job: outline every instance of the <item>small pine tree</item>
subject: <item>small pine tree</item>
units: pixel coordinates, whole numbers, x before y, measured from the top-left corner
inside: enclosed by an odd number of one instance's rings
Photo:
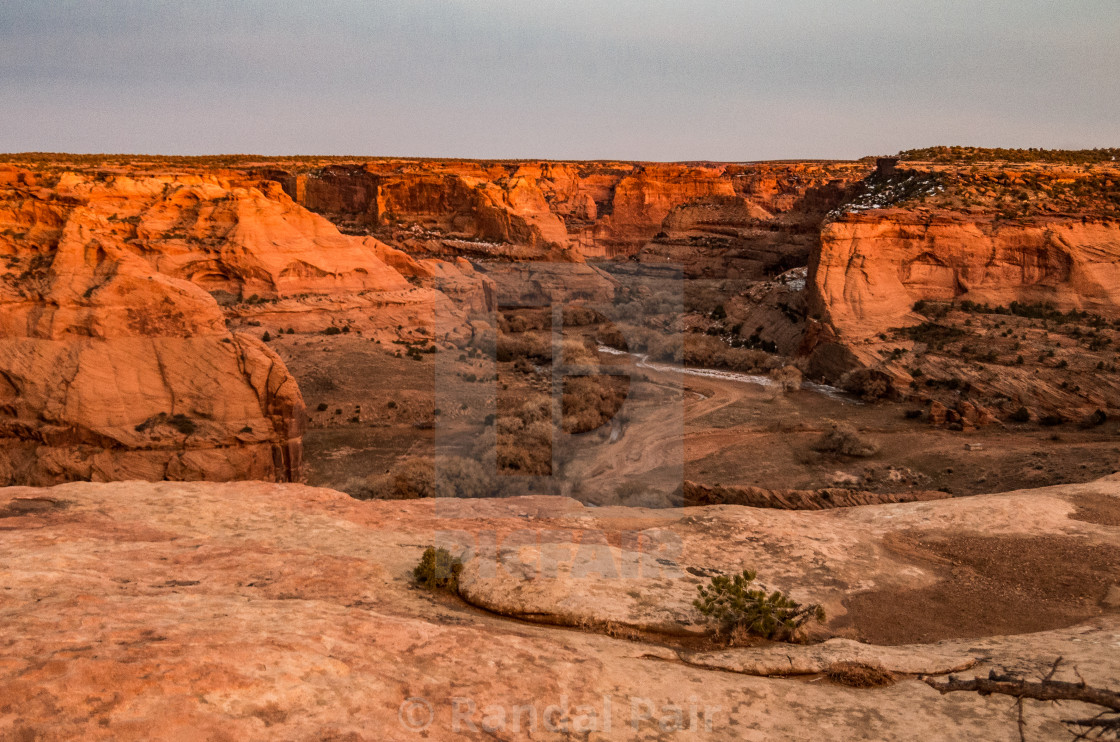
[[[768,639],[788,641],[794,639],[810,618],[822,622],[826,619],[824,609],[818,604],[802,605],[780,591],[769,593],[749,588],[757,575],[754,571],[744,570],[741,574],[713,577],[708,587],[698,586],[699,597],[693,604],[703,615],[712,619],[719,625],[717,631],[729,633],[738,627],[750,634]]]
[[[269,342],[271,340],[271,336],[269,332],[265,331],[262,336],[262,340],[265,342]]]
[[[453,557],[447,549],[430,546],[425,550],[419,563],[413,571],[414,579],[418,585],[430,590],[445,590],[457,593],[459,576],[463,568],[462,562],[458,557]]]

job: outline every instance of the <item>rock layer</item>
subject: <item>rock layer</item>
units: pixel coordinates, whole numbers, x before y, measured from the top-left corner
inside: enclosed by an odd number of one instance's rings
[[[848,185],[864,176],[869,168],[863,163],[658,164],[632,163],[500,162],[377,160],[359,164],[333,166],[303,173],[269,170],[261,174],[277,179],[295,200],[355,232],[370,233],[411,251],[573,261],[632,256],[658,240],[669,240],[668,246],[654,248],[655,255],[669,252],[692,263],[692,256],[672,245],[743,251],[749,263],[776,263],[787,251],[773,232],[810,235],[824,213],[841,202]],[[800,257],[787,267],[803,264],[809,242],[795,239]]]
[[[1030,304],[1050,303],[1060,310],[1078,309],[1109,317],[1120,316],[1120,223],[1106,220],[1090,222],[1052,219],[1035,223],[1009,224],[983,218],[972,220],[960,216],[923,220],[905,210],[884,210],[873,215],[851,216],[828,224],[821,234],[821,246],[812,268],[811,279],[816,308],[843,339],[861,340],[885,330],[921,321],[910,310],[920,300],[965,300],[1005,307],[1014,302]]]

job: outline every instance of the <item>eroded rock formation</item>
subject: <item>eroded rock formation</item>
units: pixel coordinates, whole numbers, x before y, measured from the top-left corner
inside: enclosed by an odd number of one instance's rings
[[[1013,302],[1033,304],[1049,303],[1062,310],[1076,309],[1112,317],[1120,314],[1120,222],[1104,220],[1086,221],[1053,218],[1025,223],[1003,223],[989,218],[942,214],[931,219],[911,211],[895,209],[847,216],[826,226],[821,235],[821,250],[814,266],[813,283],[818,308],[843,338],[859,340],[891,328],[921,321],[910,310],[920,300],[955,300],[1006,306]]]
[[[739,251],[749,273],[780,262],[788,253],[789,235],[802,235],[786,268],[804,263],[813,229],[827,211],[841,202],[850,184],[866,175],[869,167],[862,163],[714,164],[568,163],[561,162],[495,163],[440,161],[375,160],[362,164],[330,166],[309,172],[263,171],[263,175],[277,179],[298,202],[329,217],[350,231],[372,234],[414,252],[573,261],[633,256],[651,244],[654,260],[674,259],[693,264],[698,249],[714,252]]]
[[[1108,157],[1066,152],[1066,159],[1080,157],[1084,163],[1050,162],[1042,154],[1022,153],[1024,162],[984,160],[999,153],[976,151],[962,162],[959,154],[922,162],[907,158],[870,176],[856,196],[831,213],[809,267],[808,324],[801,350],[812,354],[811,370],[871,397],[910,397],[928,406],[930,421],[939,422],[929,403],[953,408],[977,404],[998,408],[1000,418],[1037,416],[1059,421],[1088,419],[1098,410],[1112,410],[1120,400],[1109,372],[1120,309],[1120,171]]]
[[[0,194],[0,256],[4,261],[0,299],[0,482],[45,484],[72,479],[235,479],[298,480],[305,409],[298,386],[279,357],[247,330],[266,319],[308,332],[342,324],[396,337],[400,326],[433,328],[437,312],[453,317],[458,310],[435,284],[468,305],[486,302],[485,281],[468,265],[415,260],[370,238],[344,237],[329,221],[298,206],[273,182],[253,183],[233,176],[178,174],[145,176],[64,173],[46,188],[33,173],[7,168]],[[403,274],[430,279],[428,287],[414,286]]]

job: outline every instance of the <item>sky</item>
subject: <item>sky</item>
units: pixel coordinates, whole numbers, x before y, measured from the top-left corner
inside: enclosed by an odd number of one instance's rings
[[[47,151],[170,154],[246,153],[440,157],[739,161],[792,158],[853,158],[939,144],[1060,148],[1120,147],[1120,0],[298,0],[0,0],[0,152]]]

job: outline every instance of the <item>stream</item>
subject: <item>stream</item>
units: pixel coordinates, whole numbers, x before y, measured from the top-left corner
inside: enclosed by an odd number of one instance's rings
[[[636,367],[657,371],[750,384],[763,387],[776,387],[778,382],[765,375],[743,373],[719,369],[695,368],[675,364],[650,361],[648,355],[628,352],[600,344],[597,350],[608,355],[628,356],[634,359]],[[850,404],[859,404],[854,397],[840,389],[829,385],[808,381],[802,381],[801,390],[814,392],[835,400]]]

